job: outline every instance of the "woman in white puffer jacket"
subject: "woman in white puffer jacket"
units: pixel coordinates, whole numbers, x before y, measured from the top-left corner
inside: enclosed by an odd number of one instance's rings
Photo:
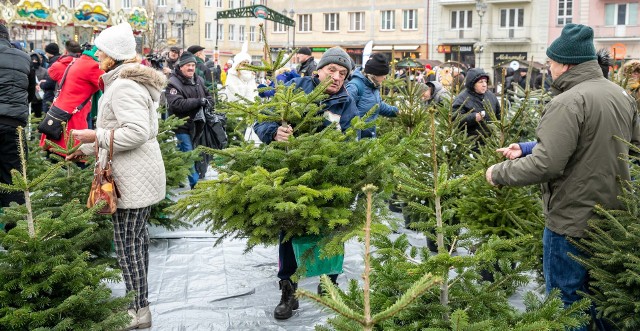
[[[158,131],[158,102],[166,77],[149,67],[140,65],[135,49],[135,40],[130,25],[124,23],[106,29],[96,38],[95,43],[98,48],[96,54],[105,73],[101,78],[101,83],[104,93],[99,102],[97,125],[97,130],[73,130],[73,137],[83,143],[77,152],[67,158],[71,159],[94,153],[94,143],[97,139],[100,150],[100,160],[105,160],[109,149],[111,130],[114,130],[112,170],[115,183],[120,194],[117,205],[118,209],[113,216],[114,240],[118,262],[122,269],[127,291],[136,291],[136,295],[128,310],[132,320],[127,329],[146,328],[151,325],[151,313],[149,309],[147,277],[149,260],[148,255],[149,238],[146,224],[149,218],[149,213],[152,205],[164,199],[166,192],[166,181],[165,170],[157,137]]]

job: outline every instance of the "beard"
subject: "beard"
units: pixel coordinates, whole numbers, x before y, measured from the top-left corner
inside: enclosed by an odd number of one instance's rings
[[[243,70],[239,70],[238,72],[238,76],[242,81],[247,82],[253,79],[255,79],[254,73],[251,71]]]

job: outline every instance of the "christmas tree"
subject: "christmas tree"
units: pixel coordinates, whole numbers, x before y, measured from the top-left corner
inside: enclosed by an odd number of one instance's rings
[[[105,265],[92,265],[88,262],[90,255],[87,249],[93,242],[93,234],[99,225],[90,221],[100,206],[87,210],[76,198],[61,206],[59,215],[54,216],[50,210],[42,212],[33,208],[31,201],[31,192],[37,192],[64,165],[60,162],[33,179],[28,179],[22,136],[20,132],[20,144],[22,167],[21,172],[12,170],[12,185],[0,184],[0,191],[22,191],[26,200],[24,206],[13,205],[6,209],[2,219],[11,218],[19,220],[16,227],[6,233],[0,233],[0,243],[5,250],[0,253],[0,323],[5,330],[27,330],[46,329],[69,330],[113,330],[125,326],[129,319],[125,309],[131,298],[112,298],[110,289],[103,282],[119,280],[118,272]]]

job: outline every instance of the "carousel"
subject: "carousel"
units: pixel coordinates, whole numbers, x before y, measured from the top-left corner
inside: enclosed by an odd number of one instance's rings
[[[53,7],[49,5],[50,1],[42,0],[21,0],[18,2],[14,1],[0,2],[0,20],[6,24],[10,31],[11,40],[20,42],[25,50],[42,49],[50,42],[55,42],[62,44],[69,40],[74,40],[82,44],[92,42],[95,35],[107,27],[125,22],[129,23],[138,35],[146,33],[152,25],[145,8],[135,7],[125,12],[122,8],[116,12],[110,10],[107,4],[99,1],[84,1],[76,3],[75,7],[71,8],[64,5]]]

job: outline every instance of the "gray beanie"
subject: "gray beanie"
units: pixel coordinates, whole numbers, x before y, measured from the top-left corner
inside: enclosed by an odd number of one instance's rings
[[[352,70],[352,62],[350,56],[340,47],[336,46],[331,48],[324,53],[321,58],[317,65],[317,69],[320,69],[329,64],[336,64],[342,66],[348,70],[347,77]]]

